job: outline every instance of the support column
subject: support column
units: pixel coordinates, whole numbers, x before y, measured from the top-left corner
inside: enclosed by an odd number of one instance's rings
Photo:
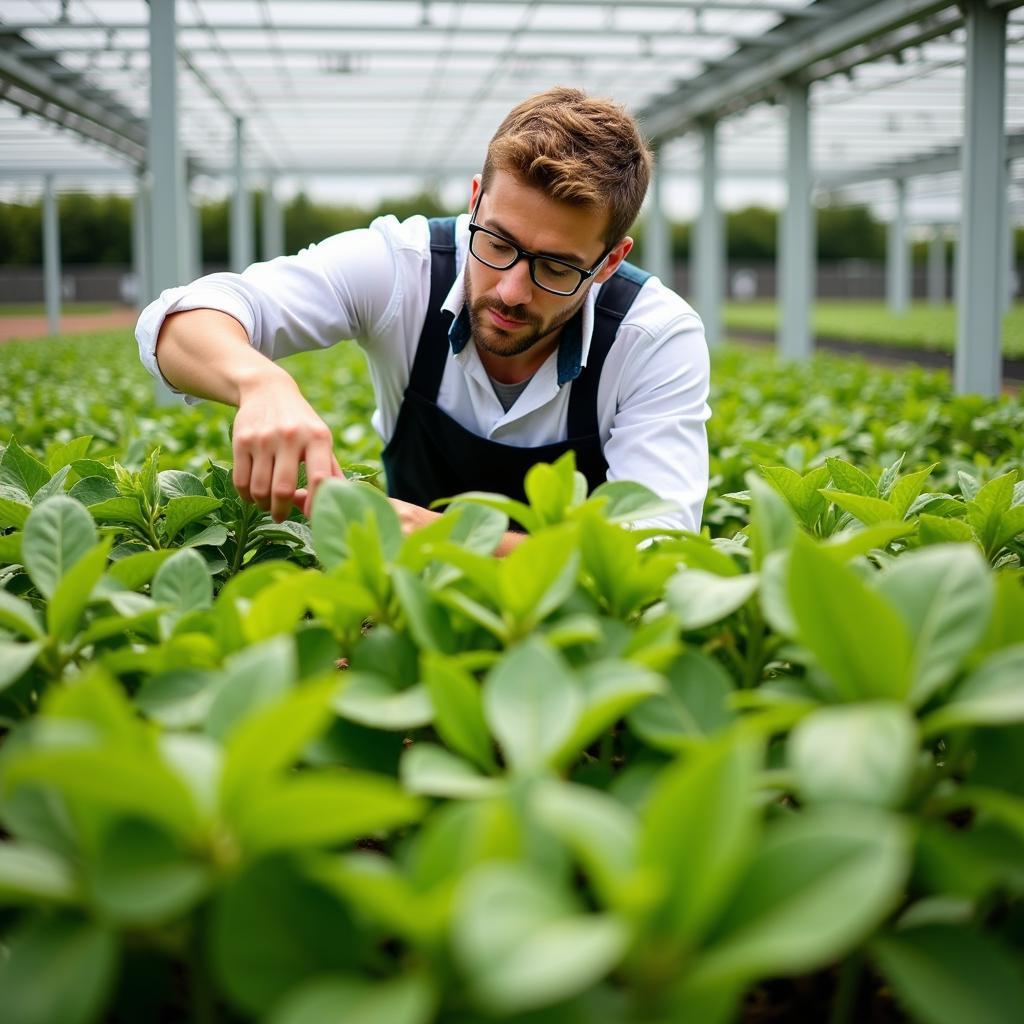
[[[59,217],[54,177],[48,173],[44,179],[43,222],[44,292],[47,317],[48,334],[54,336],[60,334],[61,296],[61,261],[60,250]]]
[[[887,301],[890,312],[899,315],[905,314],[909,304],[910,277],[909,245],[907,235],[906,193],[907,189],[905,180],[897,179],[893,182],[895,194],[895,211],[888,227],[887,242]]]
[[[647,270],[656,276],[670,288],[674,288],[673,260],[668,227],[663,208],[664,190],[664,174],[663,153],[660,146],[654,150],[654,162],[645,227],[644,263]]]
[[[152,175],[151,226],[150,243],[152,247],[152,290],[156,296],[165,289],[183,283],[189,271],[188,231],[180,201],[184,193],[185,171],[178,126],[175,0],[154,0],[150,4],[150,78],[149,162]]]
[[[690,264],[695,270],[696,284],[697,310],[704,324],[706,338],[710,347],[722,342],[722,307],[724,292],[725,264],[725,252],[721,211],[717,203],[717,121],[709,120],[702,123],[703,156],[701,174],[701,203],[694,248],[694,258]]]
[[[962,214],[958,268],[957,342],[954,358],[954,383],[956,392],[997,396],[1002,378],[1001,351],[1001,324],[1006,290],[1000,274],[1003,230],[1001,220],[1005,215],[1005,109],[1006,9],[993,10],[982,0],[970,0],[963,5],[966,12],[966,73],[962,184]]]
[[[136,281],[136,304],[139,311],[153,299],[152,279],[150,261],[151,252],[150,248],[149,201],[148,188],[144,175],[140,174],[137,179],[136,190],[133,201],[133,247],[132,251],[133,269]]]
[[[284,254],[284,223],[283,210],[275,192],[275,180],[271,178],[266,181],[263,195],[261,253],[261,259],[266,262]]]
[[[928,245],[927,258],[927,295],[928,303],[933,306],[945,305],[946,299],[946,252],[944,228],[940,225],[934,225]]]
[[[253,239],[251,205],[246,185],[244,159],[244,121],[240,118],[235,118],[234,157],[234,191],[232,201],[230,223],[230,256],[231,268],[235,273],[240,273],[253,262]]]
[[[778,293],[780,313],[777,347],[780,357],[793,360],[806,360],[812,352],[810,322],[814,249],[812,234],[810,146],[808,88],[806,84],[790,81],[785,84],[784,90],[787,119],[786,163],[787,201],[779,221],[778,268]]]
[[[1015,297],[1014,237],[1013,208],[1010,198],[1009,183],[1012,179],[1012,167],[1008,162],[1005,167],[1006,173],[1003,186],[1003,194],[1004,211],[1002,220],[1003,226],[1002,270],[1001,277],[1005,287],[1003,311],[1008,312],[1012,309]]]
[[[203,245],[201,215],[201,206],[198,197],[190,192],[187,201],[189,220],[190,266],[190,278],[195,279],[202,276],[203,255],[202,251]]]

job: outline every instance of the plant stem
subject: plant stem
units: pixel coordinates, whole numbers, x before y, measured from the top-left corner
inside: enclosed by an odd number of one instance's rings
[[[243,510],[236,534],[236,549],[231,568],[231,576],[235,575],[240,569],[246,548],[250,522],[248,511]]]
[[[834,1004],[829,1024],[852,1024],[856,1007],[863,962],[863,954],[855,951],[841,966]]]

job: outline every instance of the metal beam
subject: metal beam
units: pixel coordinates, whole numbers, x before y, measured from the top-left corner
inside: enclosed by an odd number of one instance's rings
[[[149,188],[144,175],[140,174],[137,177],[137,187],[133,200],[133,246],[132,250],[133,266],[136,283],[136,304],[140,311],[154,298],[152,287],[150,230],[150,203]]]
[[[966,0],[967,54],[964,123],[961,250],[958,262],[959,276],[956,349],[954,355],[954,385],[957,393],[978,393],[994,397],[999,393],[1001,381],[1001,328],[1006,289],[1001,278],[1005,177],[1005,61],[1007,16],[1005,10],[993,10],[982,0]]]
[[[59,215],[56,194],[52,176],[47,176],[44,182],[43,219],[44,291],[47,317],[48,332],[52,337],[60,334],[61,292],[61,269]]]
[[[659,149],[654,149],[654,164],[651,185],[648,195],[648,208],[645,220],[645,240],[644,263],[646,269],[656,276],[669,288],[674,288],[673,261],[667,221],[663,206],[665,178],[663,164],[663,155]]]
[[[887,237],[886,268],[886,286],[888,307],[891,313],[901,315],[906,314],[909,304],[910,278],[909,244],[906,227],[907,217],[907,188],[905,180],[899,179],[894,182],[895,202],[893,217],[888,226]]]
[[[697,310],[704,324],[705,336],[710,347],[722,342],[721,311],[724,294],[725,252],[723,241],[723,217],[717,201],[717,122],[708,121],[702,124],[703,158],[701,177],[701,203],[696,228],[693,266],[696,277]]]
[[[787,200],[779,221],[778,293],[780,301],[779,331],[777,345],[780,356],[793,360],[806,360],[812,353],[810,318],[813,243],[812,238],[810,148],[808,85],[798,81],[789,81],[785,88],[785,101],[787,112]]]
[[[285,254],[283,209],[276,195],[274,179],[269,179],[264,185],[262,196],[261,241],[261,260],[267,261]]]
[[[947,297],[946,292],[946,254],[945,233],[942,225],[935,224],[928,245],[927,272],[927,293],[928,303],[933,306],[940,306],[945,305]]]
[[[244,158],[244,121],[240,118],[235,119],[234,158],[234,187],[230,215],[230,255],[231,269],[236,273],[241,273],[253,262],[251,198],[247,188]]]

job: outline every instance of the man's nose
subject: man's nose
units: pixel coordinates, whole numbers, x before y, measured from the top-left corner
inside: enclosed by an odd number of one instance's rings
[[[501,273],[497,288],[497,292],[503,303],[508,307],[528,304],[532,297],[533,283],[531,279],[527,260],[522,259],[509,269]]]

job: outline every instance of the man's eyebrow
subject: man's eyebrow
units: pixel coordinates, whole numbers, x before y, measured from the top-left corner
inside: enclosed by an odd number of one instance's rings
[[[539,254],[572,263],[578,266],[583,266],[587,263],[585,257],[572,253],[544,252],[545,253]],[[494,230],[513,242],[521,248],[524,248],[516,237],[498,222],[492,218],[490,221],[490,225]]]

